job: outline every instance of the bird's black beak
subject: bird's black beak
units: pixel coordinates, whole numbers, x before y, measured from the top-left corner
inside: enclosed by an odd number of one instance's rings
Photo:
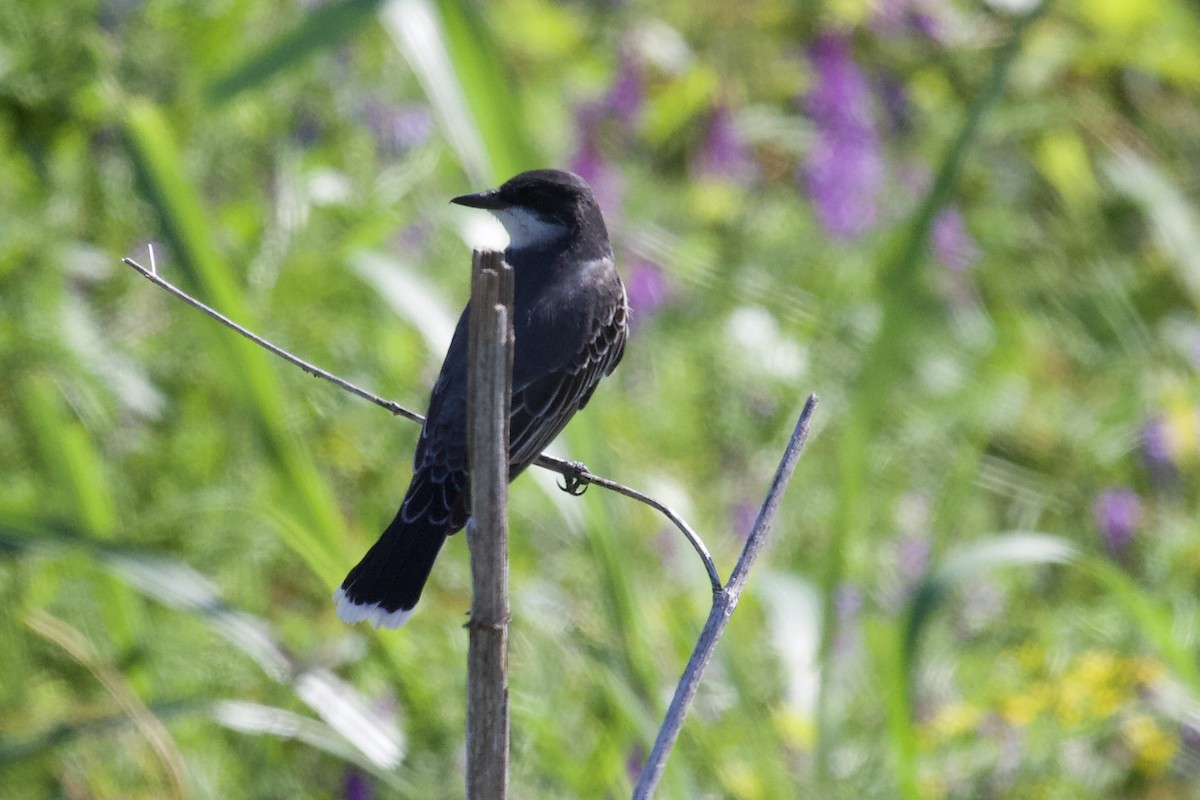
[[[474,208],[492,210],[503,208],[506,204],[501,200],[497,189],[491,189],[479,193],[463,195],[454,198],[450,201],[451,203]]]

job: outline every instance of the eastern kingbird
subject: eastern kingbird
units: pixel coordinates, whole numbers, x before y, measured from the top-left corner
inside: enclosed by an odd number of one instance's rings
[[[614,370],[623,355],[629,317],[625,289],[617,272],[605,224],[590,187],[577,175],[555,170],[537,170],[519,174],[498,188],[454,198],[451,203],[491,211],[511,236],[504,258],[514,268],[514,345],[509,456],[509,480],[521,473],[561,431],[575,412],[587,404],[599,381]],[[433,391],[415,455],[412,480],[395,518],[334,594],[339,617],[349,624],[365,619],[377,627],[397,628],[410,618],[445,538],[464,528],[469,516],[467,436],[468,308],[461,315]]]

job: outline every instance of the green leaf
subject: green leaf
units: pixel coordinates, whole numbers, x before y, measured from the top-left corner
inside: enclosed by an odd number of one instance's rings
[[[1137,202],[1149,220],[1157,244],[1176,269],[1181,283],[1186,287],[1194,304],[1200,304],[1200,218],[1191,204],[1180,189],[1152,163],[1131,150],[1121,150],[1103,163],[1105,174],[1121,191]]]

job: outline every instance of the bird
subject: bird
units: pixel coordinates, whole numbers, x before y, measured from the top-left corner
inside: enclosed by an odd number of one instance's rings
[[[509,481],[526,469],[589,401],[601,379],[613,372],[624,354],[630,313],[625,288],[619,276],[604,219],[589,184],[577,175],[550,168],[520,173],[496,188],[452,198],[451,203],[492,212],[510,235],[503,259],[512,267],[514,280],[512,388],[510,420]],[[445,539],[465,527],[469,517],[469,485],[467,443],[468,303],[459,320],[433,389],[414,457],[412,478],[395,518],[333,594],[339,618],[350,624],[365,620],[376,627],[398,628],[410,619]]]

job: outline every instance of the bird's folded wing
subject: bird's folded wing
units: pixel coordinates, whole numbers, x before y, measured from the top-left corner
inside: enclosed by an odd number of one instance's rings
[[[510,473],[514,475],[528,466],[563,429],[574,413],[586,405],[601,378],[612,372],[623,356],[626,328],[626,311],[623,303],[611,309],[607,319],[597,321],[594,334],[586,344],[569,362],[558,369],[535,377],[513,388],[510,422]]]

